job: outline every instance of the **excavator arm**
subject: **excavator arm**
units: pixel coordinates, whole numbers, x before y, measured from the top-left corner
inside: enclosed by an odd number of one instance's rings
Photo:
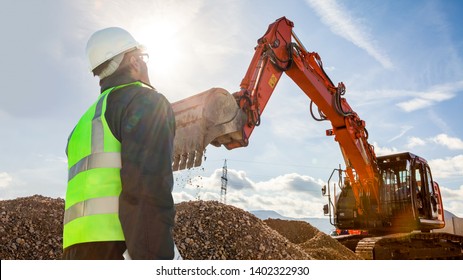
[[[343,83],[339,83],[335,86],[323,69],[323,65],[319,55],[314,52],[308,52],[293,31],[293,23],[283,17],[270,24],[266,33],[258,40],[254,55],[240,86],[240,90],[232,94],[223,89],[215,88],[177,102],[173,104],[177,125],[174,149],[174,170],[179,170],[200,165],[206,145],[223,146],[229,149],[247,146],[250,137],[255,127],[259,125],[265,108],[283,73],[290,77],[310,99],[310,112],[315,119],[330,121],[332,128],[327,131],[327,135],[332,136],[339,144],[346,166],[346,170],[335,169],[346,174],[341,193],[336,197],[335,226],[341,229],[366,229],[372,237],[366,238],[359,235],[355,245],[350,238],[346,239],[349,244],[354,244],[353,249],[361,256],[367,259],[421,259],[462,258],[463,237],[454,234],[428,233],[432,230],[441,228],[445,226],[442,202],[438,184],[432,180],[430,169],[425,160],[411,153],[403,153],[377,157],[372,146],[368,142],[368,135],[364,122],[350,106],[344,97],[346,90]],[[318,107],[319,117],[313,114],[313,103]],[[403,232],[416,231],[412,233]]]
[[[368,197],[368,204],[377,205],[379,212],[379,174],[373,147],[367,142],[368,134],[365,128],[365,123],[349,105],[344,97],[345,87],[342,82],[335,86],[323,69],[323,65],[319,55],[314,52],[308,52],[293,31],[294,24],[284,16],[268,26],[268,30],[257,42],[254,55],[240,86],[240,90],[231,95],[222,89],[213,89],[172,104],[177,120],[177,130],[174,160],[174,171],[200,165],[203,150],[210,143],[216,146],[222,145],[229,149],[247,146],[254,128],[260,124],[262,114],[283,73],[289,76],[309,98],[317,107],[320,115],[319,120],[329,120],[333,128],[327,131],[327,135],[333,135],[340,146],[345,162],[348,179],[353,189],[358,211],[362,213],[364,197]]]

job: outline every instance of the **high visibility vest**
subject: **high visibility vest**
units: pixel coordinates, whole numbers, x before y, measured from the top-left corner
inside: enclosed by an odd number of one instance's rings
[[[98,99],[81,118],[68,139],[67,153],[68,159],[68,184],[66,193],[63,235],[63,248],[79,243],[103,241],[121,241],[125,240],[118,214],[119,204],[119,198],[122,188],[120,175],[121,163],[121,144],[113,135],[106,121],[105,116],[107,97],[113,90],[131,85],[144,86],[140,81],[110,88],[103,92]]]

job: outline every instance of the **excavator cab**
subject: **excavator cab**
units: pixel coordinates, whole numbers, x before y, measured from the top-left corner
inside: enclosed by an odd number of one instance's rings
[[[425,160],[419,157],[415,157],[412,168],[412,181],[414,185],[412,189],[413,196],[418,217],[422,226],[434,229],[436,222],[438,225],[440,220],[444,221],[441,197],[439,187],[437,183],[433,181],[431,172],[429,167]]]
[[[379,189],[380,193],[379,213],[374,208],[364,209],[363,213],[358,213],[355,206],[356,201],[351,187],[348,183],[344,185],[339,196],[337,197],[334,224],[341,229],[364,229],[374,232],[408,232],[414,230],[420,230],[424,232],[444,227],[444,214],[441,195],[438,184],[433,181],[431,172],[426,160],[411,153],[402,153],[377,157],[379,172],[381,176]]]
[[[423,231],[429,231],[433,229],[442,228],[444,225],[444,216],[441,196],[438,184],[433,181],[430,169],[425,159],[411,153],[402,153],[393,155],[378,157],[379,168],[383,177],[381,189],[383,195],[381,199],[382,206],[385,214],[390,216],[392,220],[396,220],[396,225],[405,226],[414,221],[417,225],[416,229]]]

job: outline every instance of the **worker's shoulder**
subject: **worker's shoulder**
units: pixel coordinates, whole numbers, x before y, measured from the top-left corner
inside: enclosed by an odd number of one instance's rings
[[[136,103],[140,102],[147,103],[153,103],[151,102],[157,103],[162,102],[160,103],[168,102],[164,95],[163,95],[153,88],[148,87],[144,86],[143,87],[137,86],[129,86],[120,89],[112,93],[110,96],[111,101],[122,103]]]
[[[165,104],[170,104],[166,97],[161,93],[156,90],[157,89],[146,87],[138,87],[133,93],[133,99],[136,100],[143,102],[148,102],[148,103],[152,102],[158,105],[160,104],[158,103]]]

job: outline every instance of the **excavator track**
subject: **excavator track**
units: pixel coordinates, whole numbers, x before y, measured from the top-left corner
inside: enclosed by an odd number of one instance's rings
[[[358,242],[355,250],[356,254],[365,259],[370,260],[412,260],[455,259],[463,259],[463,236],[446,233],[399,233],[377,237],[370,237],[362,239]]]

